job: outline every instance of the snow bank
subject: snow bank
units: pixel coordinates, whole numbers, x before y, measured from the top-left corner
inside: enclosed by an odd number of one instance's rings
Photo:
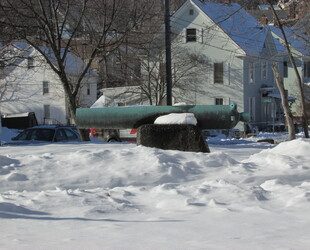
[[[49,144],[37,146],[1,146],[0,151],[0,190],[1,248],[6,249],[103,249],[145,249],[147,245],[152,249],[203,249],[207,247],[211,249],[307,249],[310,243],[310,221],[307,220],[310,207],[310,139],[299,139],[274,145],[253,142],[245,143],[245,139],[233,144],[211,146],[211,154],[156,149],[122,143]]]
[[[5,127],[1,127],[0,132],[0,146],[1,144],[2,143],[11,141],[11,138],[16,136],[19,133],[15,130],[12,130]]]

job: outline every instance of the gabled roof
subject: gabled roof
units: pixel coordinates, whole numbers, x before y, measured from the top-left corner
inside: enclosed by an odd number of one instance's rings
[[[287,27],[283,27],[285,34],[290,45],[296,50],[302,54],[302,56],[310,56],[310,49],[309,42],[308,42],[310,38],[305,36],[306,35],[302,34],[297,30]],[[283,40],[283,36],[281,31],[279,28],[272,26],[270,26],[271,31],[278,37],[282,40]]]
[[[252,16],[242,8],[239,4],[235,3],[228,4],[226,3],[217,3],[198,0],[189,0],[196,6],[226,33],[238,46],[248,54],[251,55],[259,53],[263,50],[266,38],[268,32],[268,28],[262,25]]]

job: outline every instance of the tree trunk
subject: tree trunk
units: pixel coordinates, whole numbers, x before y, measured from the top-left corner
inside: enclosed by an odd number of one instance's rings
[[[309,138],[308,125],[308,119],[307,115],[305,99],[303,91],[303,84],[295,62],[295,60],[290,49],[290,45],[289,44],[281,22],[280,21],[278,16],[274,9],[273,5],[270,0],[268,0],[269,6],[270,4],[271,9],[283,36],[284,43],[286,48],[295,73],[296,75],[298,84],[297,85],[299,92],[301,103],[302,124],[302,125],[304,132],[305,138]]]
[[[290,109],[288,102],[288,98],[282,81],[279,73],[278,68],[276,63],[275,62],[272,66],[273,71],[278,89],[279,89],[281,97],[282,106],[284,110],[285,115],[286,123],[288,127],[288,139],[290,140],[292,140],[296,139],[294,123],[293,122],[293,116]]]
[[[76,98],[76,97],[71,96],[71,97],[72,98],[68,97],[68,101],[69,109],[71,114],[71,118],[74,124],[76,125],[76,111],[77,107],[75,102]],[[78,129],[82,141],[90,141],[89,135],[89,131],[86,129]]]

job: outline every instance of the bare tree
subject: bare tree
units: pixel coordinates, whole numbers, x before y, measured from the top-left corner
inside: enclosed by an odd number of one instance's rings
[[[278,67],[276,63],[275,62],[272,66],[272,69],[275,77],[276,83],[280,93],[281,97],[282,106],[284,111],[286,122],[286,123],[288,127],[288,138],[289,140],[293,140],[296,139],[294,123],[293,122],[293,116],[290,109],[288,102],[288,97],[286,91],[284,87],[283,81],[281,79],[280,74],[278,70]]]
[[[12,34],[13,33],[12,37],[16,37],[23,40],[33,46],[43,57],[60,79],[65,92],[72,119],[75,123],[75,112],[77,108],[77,97],[84,80],[90,72],[91,67],[98,55],[105,54],[119,46],[124,40],[129,31],[133,29],[144,15],[144,12],[147,8],[145,1],[133,0],[28,0],[2,0],[0,4],[0,9],[2,13],[1,23],[1,27]],[[77,78],[73,80],[66,72],[66,60],[70,51],[74,46],[79,47],[83,42],[87,49],[84,60],[85,64]],[[117,29],[122,26],[122,32],[115,36],[111,32]],[[123,15],[126,10],[127,15]]]
[[[273,7],[272,2],[271,0],[267,0],[272,10],[277,23],[281,31],[284,41],[285,46],[287,50],[289,58],[294,70],[297,79],[297,83],[299,91],[299,94],[301,102],[302,125],[305,134],[305,138],[309,138],[308,127],[308,120],[307,116],[306,109],[305,99],[303,91],[303,84],[295,62],[295,60],[291,51],[289,42],[288,41],[282,23],[281,23],[277,14]]]

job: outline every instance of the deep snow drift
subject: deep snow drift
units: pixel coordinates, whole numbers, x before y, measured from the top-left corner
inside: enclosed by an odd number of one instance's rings
[[[150,148],[123,143],[102,143],[96,142],[76,144],[63,144],[24,146],[0,146],[0,216],[1,220],[0,239],[0,249],[309,249],[310,243],[310,140],[300,139],[275,145],[264,143],[257,143],[252,139],[246,140],[221,140],[216,144],[210,144],[211,153],[196,153]]]

